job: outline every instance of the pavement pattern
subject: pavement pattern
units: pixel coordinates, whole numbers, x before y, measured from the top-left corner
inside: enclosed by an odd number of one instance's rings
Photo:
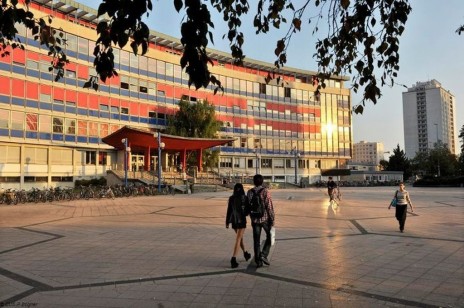
[[[117,199],[63,201],[44,204],[0,205],[0,307],[244,307],[464,307],[464,188],[407,188],[416,209],[408,215],[404,234],[400,232],[393,211],[387,209],[396,187],[368,187],[364,188],[342,188],[342,201],[330,206],[325,188],[271,190],[276,212],[276,240],[269,257],[271,264],[257,269],[253,261],[246,262],[242,255],[238,256],[239,267],[231,270],[230,262],[235,236],[233,231],[225,228],[226,205],[230,192],[203,193],[187,195],[121,198]],[[252,253],[252,234],[249,224],[244,237],[246,248]]]

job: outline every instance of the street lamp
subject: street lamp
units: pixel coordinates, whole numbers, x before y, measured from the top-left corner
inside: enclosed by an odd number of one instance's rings
[[[126,189],[128,185],[128,172],[127,159],[128,153],[130,150],[130,148],[128,146],[128,140],[127,138],[123,138],[121,141],[124,145],[124,171],[125,175],[124,182]]]
[[[436,140],[437,138],[436,147],[436,148],[438,152],[439,145],[438,130],[438,125],[439,124],[435,123],[434,124],[436,128]],[[439,178],[440,176],[440,166],[439,157],[439,153],[437,152],[437,169],[438,167],[437,174]]]
[[[297,179],[298,169],[298,158],[302,155],[298,152],[297,151],[296,147],[294,147],[292,151],[294,155],[295,163],[295,179],[294,181],[296,186],[298,183]]]
[[[259,163],[260,157],[257,147],[256,149],[255,147],[254,152],[256,156],[256,174],[259,174]]]
[[[157,136],[158,146],[158,191],[160,194],[161,190],[161,178],[162,174],[161,165],[162,167],[161,160],[161,152],[164,147],[165,147],[165,143],[163,142],[161,142],[161,134],[159,131]]]

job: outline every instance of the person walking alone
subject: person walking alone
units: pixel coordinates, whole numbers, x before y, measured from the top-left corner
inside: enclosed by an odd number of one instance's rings
[[[408,203],[411,209],[411,212],[413,212],[413,206],[408,191],[405,190],[405,186],[403,182],[400,182],[399,186],[399,190],[396,191],[395,194],[394,198],[396,198],[396,207],[395,216],[399,223],[399,228],[402,233],[404,232],[405,223],[407,214],[407,207]],[[389,209],[390,209],[392,205],[390,204],[388,208]]]
[[[245,260],[247,261],[251,258],[251,254],[246,250],[243,241],[243,236],[246,228],[247,204],[248,201],[242,184],[236,183],[234,187],[233,195],[229,197],[226,218],[226,228],[228,228],[231,223],[232,229],[236,232],[236,237],[233,251],[233,255],[231,259],[231,268],[235,268],[239,265],[236,259],[240,248],[242,249],[244,256]]]
[[[247,193],[248,200],[250,208],[249,212],[250,214],[251,222],[253,233],[254,251],[256,266],[261,268],[263,264],[270,265],[269,261],[267,258],[269,254],[272,243],[271,240],[271,229],[274,225],[275,220],[275,216],[273,204],[270,192],[267,188],[263,187],[264,180],[262,174],[256,174],[253,179],[255,187],[251,188]],[[262,230],[266,233],[266,239],[261,251],[260,242]]]

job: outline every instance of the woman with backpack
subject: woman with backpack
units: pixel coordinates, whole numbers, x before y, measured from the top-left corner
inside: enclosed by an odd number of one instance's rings
[[[251,258],[251,254],[246,250],[243,241],[243,236],[246,228],[247,205],[248,201],[242,184],[236,183],[234,187],[233,195],[229,197],[226,218],[226,228],[229,228],[230,223],[236,234],[236,238],[233,253],[231,260],[231,268],[235,268],[239,265],[236,259],[238,253],[240,248],[242,249],[244,256],[245,260],[247,261]]]

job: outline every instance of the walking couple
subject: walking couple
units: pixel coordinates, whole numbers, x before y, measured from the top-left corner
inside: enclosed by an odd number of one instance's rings
[[[268,258],[271,246],[271,229],[274,225],[275,215],[271,195],[268,189],[263,186],[263,176],[257,173],[253,179],[254,187],[248,191],[246,195],[242,184],[239,183],[235,184],[233,195],[229,198],[226,219],[226,229],[231,224],[236,234],[236,239],[231,260],[231,267],[234,268],[238,267],[237,256],[241,247],[246,261],[251,258],[251,254],[246,250],[243,241],[243,237],[247,222],[246,216],[250,216],[253,235],[255,263],[257,267],[262,267],[263,264],[270,265]],[[260,240],[263,229],[267,237],[261,251]]]

